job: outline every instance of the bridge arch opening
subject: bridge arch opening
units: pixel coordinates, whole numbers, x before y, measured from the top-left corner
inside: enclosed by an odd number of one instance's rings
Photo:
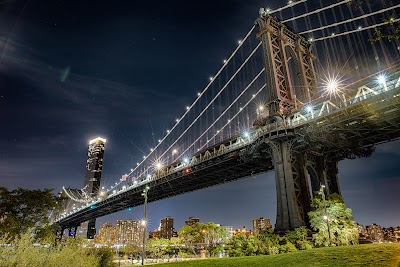
[[[297,101],[304,103],[306,102],[304,91],[305,90],[302,75],[301,63],[293,47],[289,44],[287,44],[284,49],[285,49],[286,58],[287,62],[287,75],[290,80],[289,85],[292,99],[296,106]]]

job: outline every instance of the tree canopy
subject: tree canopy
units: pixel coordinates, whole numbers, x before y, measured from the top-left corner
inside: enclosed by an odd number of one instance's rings
[[[330,238],[333,245],[349,245],[358,243],[358,229],[356,223],[353,219],[352,210],[345,205],[342,198],[336,194],[328,195],[328,199],[324,201],[321,197],[315,197],[312,201],[312,206],[313,210],[308,213],[313,230],[318,231],[313,236],[316,246],[329,246],[329,242],[328,223],[330,230]],[[326,205],[326,215],[325,210],[324,205]]]
[[[44,190],[37,189],[33,190],[18,188],[10,191],[4,187],[0,187],[0,235],[15,236],[25,232],[29,229],[33,228],[39,237],[46,235],[48,230],[50,229],[48,225],[50,212],[56,209],[57,205],[57,197],[52,194],[52,189],[42,189]]]

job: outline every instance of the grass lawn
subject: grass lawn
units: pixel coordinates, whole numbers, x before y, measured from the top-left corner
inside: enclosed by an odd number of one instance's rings
[[[335,266],[339,267],[348,266],[374,266],[400,267],[400,243],[395,244],[371,244],[329,248],[320,248],[304,251],[300,251],[277,255],[255,256],[231,258],[198,260],[192,261],[161,264],[157,264],[157,266],[164,266],[168,267],[181,266],[210,267],[208,266],[225,267],[235,266],[242,267],[254,267],[261,266],[265,267],[298,266],[304,267],[317,266]]]

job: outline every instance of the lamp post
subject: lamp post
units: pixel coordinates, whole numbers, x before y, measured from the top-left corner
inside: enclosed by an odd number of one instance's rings
[[[147,228],[147,199],[148,201],[147,193],[150,188],[147,185],[143,191],[142,196],[144,196],[145,199],[144,204],[144,218],[142,222],[143,230],[142,250],[142,260],[141,265],[144,265],[145,249],[146,232]]]
[[[326,202],[325,193],[324,191],[325,185],[321,184],[320,193],[322,196],[324,211],[323,219],[326,221],[327,227],[328,232],[329,246],[332,247],[332,243],[331,236],[330,227],[329,218],[327,213]]]

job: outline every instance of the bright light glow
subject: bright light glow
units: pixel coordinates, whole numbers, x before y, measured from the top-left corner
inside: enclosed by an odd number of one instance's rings
[[[155,166],[157,170],[159,170],[164,166],[159,162],[157,162]]]
[[[100,196],[104,196],[105,192],[103,191],[101,191],[100,194]]]
[[[258,109],[261,111],[264,109],[264,106],[260,105]]]
[[[225,59],[224,58],[223,63],[226,63],[228,61]]]
[[[126,188],[125,184],[122,188],[124,191]]]
[[[151,177],[151,175],[149,173],[147,176],[147,179],[150,179]]]
[[[172,154],[173,155],[177,154],[178,153],[177,149],[173,149]]]
[[[310,113],[311,111],[312,113],[313,109],[312,105],[307,105],[306,107],[306,111]]]
[[[188,111],[190,107],[188,106],[186,106],[186,108]]]
[[[242,42],[242,40],[238,40],[238,44],[241,44]]]
[[[100,137],[96,137],[98,138],[95,138],[91,140],[89,140],[89,144],[92,144],[98,142],[106,143],[106,139]]]
[[[133,172],[133,169],[130,169],[131,172]]]
[[[189,162],[189,158],[185,157],[184,159],[183,157],[183,162],[186,164],[190,163]]]
[[[177,117],[176,122],[179,122],[179,119]]]
[[[146,225],[146,221],[144,220],[141,221],[142,226],[145,226]]]
[[[168,128],[167,133],[170,133],[170,130]]]
[[[158,142],[160,143],[161,141],[159,138]]]
[[[382,74],[380,74],[377,79],[378,79],[379,84],[385,84],[386,80],[386,75]]]
[[[340,93],[340,88],[343,87],[343,76],[339,76],[338,72],[333,74],[332,74],[324,75],[326,76],[322,79],[321,83],[325,92],[323,93],[326,95],[333,96],[331,95],[336,95]]]
[[[246,130],[243,134],[243,135],[245,138],[249,138],[250,137],[250,133],[247,131]]]
[[[116,192],[116,190],[113,190],[113,194],[117,193]]]
[[[155,149],[152,148],[149,150],[153,151]]]
[[[329,218],[328,217],[327,215],[324,215],[323,218],[325,221]]]
[[[147,156],[143,156],[143,159],[147,158],[145,157]]]
[[[201,94],[202,93],[198,92],[197,95],[200,96]]]
[[[209,80],[212,81],[213,79],[213,77],[209,77]]]
[[[137,164],[138,167],[139,165],[139,163],[135,163]]]

